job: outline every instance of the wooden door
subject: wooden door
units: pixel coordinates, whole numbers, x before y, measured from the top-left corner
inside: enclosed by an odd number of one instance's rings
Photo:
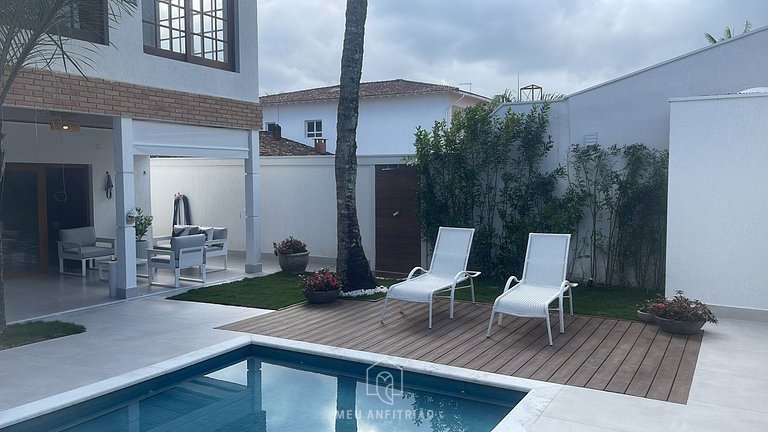
[[[421,244],[420,231],[416,215],[418,178],[415,167],[403,165],[377,165],[375,181],[376,213],[376,274],[383,277],[402,277],[408,274],[412,268],[421,264]]]

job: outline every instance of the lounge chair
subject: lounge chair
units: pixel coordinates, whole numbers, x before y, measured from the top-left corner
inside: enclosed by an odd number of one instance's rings
[[[400,311],[403,311],[404,302],[429,303],[429,328],[432,328],[432,310],[433,298],[440,292],[450,291],[450,318],[453,319],[455,289],[471,287],[473,303],[475,299],[473,279],[481,273],[466,270],[474,233],[474,229],[440,227],[429,271],[417,266],[409,274],[406,280],[391,286],[388,291],[380,318],[383,324],[389,299],[401,300]],[[468,279],[470,285],[457,286]]]
[[[560,333],[564,333],[563,304],[563,298],[568,297],[570,304],[570,313],[573,315],[572,290],[577,284],[565,280],[570,243],[570,234],[551,234],[531,233],[529,236],[522,278],[518,280],[516,276],[511,276],[506,283],[504,291],[495,301],[492,310],[487,334],[490,338],[495,313],[499,313],[498,322],[501,326],[502,314],[522,317],[545,318],[547,326],[549,345],[553,345],[550,322],[549,305],[556,299],[560,300],[558,308],[560,323]],[[518,283],[511,287],[512,282]]]
[[[59,265],[59,273],[77,275],[84,277],[86,276],[86,261],[95,261],[96,259],[113,257],[115,253],[115,240],[109,238],[97,237],[93,226],[59,230],[59,237],[60,241],[57,241]],[[64,260],[71,260],[80,261],[81,265],[81,273],[65,272],[64,264]]]

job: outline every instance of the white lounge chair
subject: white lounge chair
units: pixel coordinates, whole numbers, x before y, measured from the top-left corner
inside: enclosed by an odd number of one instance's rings
[[[565,280],[570,243],[570,234],[551,234],[531,233],[529,236],[522,278],[518,280],[515,276],[510,277],[505,285],[504,292],[495,300],[491,314],[487,335],[490,337],[495,313],[499,313],[498,322],[500,326],[503,314],[521,317],[546,318],[549,344],[553,346],[548,305],[556,299],[560,300],[558,308],[560,323],[560,333],[564,333],[563,304],[563,298],[568,297],[570,304],[570,313],[573,315],[572,288],[578,285]],[[518,282],[515,286],[510,286],[513,282]]]
[[[473,303],[475,299],[473,279],[481,272],[467,271],[466,268],[475,229],[440,227],[429,271],[417,266],[412,270],[405,281],[393,285],[389,288],[380,320],[383,324],[389,299],[401,300],[400,311],[403,311],[404,302],[429,303],[429,328],[432,328],[432,305],[433,299],[438,293],[450,290],[450,318],[453,318],[455,288],[471,287]],[[457,285],[468,280],[470,285],[461,286]]]
[[[148,249],[148,279],[150,285],[155,284],[153,280],[157,269],[167,269],[174,271],[174,287],[179,288],[180,270],[193,267],[199,267],[201,275],[201,282],[206,283],[206,277],[205,234],[197,234],[179,237],[173,237],[171,240],[170,249]]]

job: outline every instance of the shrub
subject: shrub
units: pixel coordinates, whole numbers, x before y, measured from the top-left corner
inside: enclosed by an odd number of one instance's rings
[[[679,321],[704,321],[717,324],[719,322],[707,305],[696,299],[690,299],[684,296],[683,291],[678,290],[672,299],[660,299],[650,305],[650,313],[661,318]]]
[[[136,241],[141,241],[147,233],[148,227],[152,225],[153,220],[153,216],[149,215],[144,215],[141,207],[135,207],[135,217],[134,221],[135,233],[135,237]]]
[[[282,255],[287,255],[300,253],[307,252],[306,244],[299,240],[289,235],[289,238],[285,239],[278,243],[273,242],[274,252],[275,256]]]

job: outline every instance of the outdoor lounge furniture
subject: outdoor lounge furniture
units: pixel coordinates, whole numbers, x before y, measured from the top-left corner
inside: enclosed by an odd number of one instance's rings
[[[84,277],[86,276],[86,261],[102,258],[114,256],[114,239],[99,237],[95,236],[95,228],[92,226],[85,227],[59,230],[58,252],[59,264],[59,273],[77,275]],[[81,273],[64,272],[64,260],[76,260],[81,262]]]
[[[173,237],[178,237],[199,234],[206,234],[206,240],[205,245],[206,251],[206,258],[222,256],[224,260],[224,267],[219,269],[208,269],[209,273],[215,271],[226,270],[228,265],[228,228],[224,227],[205,227],[193,225],[174,225],[172,231],[172,235],[153,237],[153,248],[166,250],[170,248],[170,242]]]
[[[492,310],[487,334],[490,338],[495,313],[499,313],[498,322],[501,326],[502,314],[524,317],[544,318],[546,321],[549,341],[549,345],[553,345],[549,313],[549,305],[556,299],[560,300],[558,308],[560,323],[560,333],[564,333],[563,304],[563,297],[568,297],[570,302],[570,313],[573,314],[572,295],[572,288],[578,285],[565,280],[570,243],[570,234],[552,234],[530,233],[529,235],[522,279],[512,276],[508,279],[503,292],[495,301]],[[513,282],[518,282],[515,286],[510,286]],[[564,295],[567,290],[568,296]]]
[[[201,275],[202,282],[206,283],[205,242],[205,234],[197,234],[170,238],[170,249],[160,249],[152,248],[147,250],[147,266],[149,285],[153,284],[153,278],[158,269],[165,269],[174,271],[175,276],[174,287],[178,287],[181,276],[180,271],[186,268],[199,267]]]
[[[389,299],[401,300],[400,309],[402,313],[405,302],[429,303],[429,328],[432,328],[432,312],[433,298],[440,292],[450,291],[450,318],[453,319],[455,289],[460,288],[471,287],[472,301],[475,301],[473,278],[481,273],[466,270],[474,233],[474,229],[441,227],[440,226],[429,271],[417,266],[412,270],[405,281],[392,285],[388,291],[380,318],[383,324]],[[470,285],[459,286],[457,285],[468,280]],[[422,274],[416,276],[417,271]]]

